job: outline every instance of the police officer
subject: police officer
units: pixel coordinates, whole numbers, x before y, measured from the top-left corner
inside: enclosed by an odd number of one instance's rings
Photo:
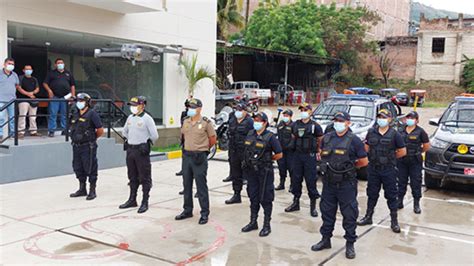
[[[250,201],[250,209],[251,213],[249,225],[244,226],[240,231],[247,232],[258,229],[257,219],[260,206],[264,208],[264,225],[258,236],[265,237],[271,233],[270,223],[272,210],[272,203],[274,199],[274,174],[272,164],[273,160],[280,160],[283,156],[282,149],[280,144],[275,135],[267,130],[268,118],[265,113],[261,112],[254,115],[253,130],[250,131],[245,139],[244,158],[244,171],[247,178],[247,191]]]
[[[293,164],[293,173],[292,192],[294,196],[292,204],[284,210],[287,212],[292,212],[300,209],[299,200],[302,193],[302,186],[303,178],[304,176],[310,200],[310,213],[312,217],[317,217],[318,213],[316,209],[316,201],[320,196],[317,190],[316,182],[317,178],[316,162],[317,158],[316,155],[319,151],[319,143],[323,135],[322,127],[317,123],[311,120],[311,116],[312,106],[306,103],[299,106],[301,119],[295,122],[293,126],[293,135],[295,139],[295,150]]]
[[[408,179],[410,179],[410,184],[414,201],[414,211],[416,214],[420,214],[421,210],[419,202],[422,195],[421,191],[422,181],[422,153],[427,151],[430,147],[429,138],[424,129],[418,126],[419,116],[417,112],[411,110],[405,117],[405,125],[398,129],[406,144],[407,154],[406,156],[398,160],[397,167],[398,165],[398,176],[399,180],[398,187],[398,209],[403,209],[403,199],[407,190]]]
[[[208,118],[201,115],[202,103],[199,99],[194,98],[189,101],[188,117],[184,122],[181,132],[185,139],[183,155],[183,173],[184,199],[183,212],[175,217],[176,220],[182,220],[193,216],[193,202],[192,193],[193,179],[196,179],[196,184],[198,197],[201,208],[201,217],[198,224],[205,224],[208,222],[209,210],[209,198],[207,182],[207,172],[208,166],[207,157],[209,150],[216,142],[216,133],[212,123]]]
[[[232,180],[232,185],[234,193],[232,197],[224,202],[227,204],[232,204],[241,203],[241,192],[243,185],[243,172],[242,167],[243,157],[244,141],[249,131],[253,129],[253,121],[246,111],[247,106],[245,102],[242,101],[236,105],[234,115],[230,117],[229,124],[229,151],[230,173]]]
[[[72,116],[71,123],[71,137],[73,149],[73,168],[80,185],[78,190],[70,195],[70,197],[79,197],[87,195],[86,199],[88,200],[92,200],[96,198],[96,186],[98,173],[97,150],[97,144],[96,140],[102,135],[104,131],[102,125],[99,115],[91,108],[91,97],[85,93],[81,93],[77,95],[76,102],[76,106],[79,111]],[[90,185],[89,194],[87,194],[86,181],[88,176]]]
[[[350,115],[345,112],[337,112],[334,117],[334,131],[326,134],[321,144],[321,171],[323,174],[323,188],[320,206],[323,223],[320,229],[322,240],[318,243],[312,246],[313,251],[331,248],[331,239],[334,228],[338,206],[343,217],[343,227],[346,233],[344,237],[346,240],[346,257],[350,259],[355,258],[354,242],[356,241],[356,223],[358,215],[357,189],[357,168],[367,166],[368,162],[367,154],[364,148],[362,141],[350,131]]]
[[[150,155],[151,147],[159,138],[153,118],[145,112],[146,100],[145,96],[137,96],[132,98],[129,102],[131,114],[128,118],[123,129],[123,134],[126,139],[126,160],[130,190],[130,197],[125,203],[119,206],[120,209],[135,207],[137,206],[136,198],[139,185],[142,185],[143,198],[137,213],[145,213],[148,209],[148,205],[149,195],[152,185]]]
[[[280,181],[279,185],[274,190],[281,190],[285,189],[285,181],[287,176],[287,172],[291,173],[290,174],[290,181],[293,174],[292,165],[293,167],[294,141],[292,131],[294,122],[292,121],[293,111],[288,109],[281,114],[283,115],[282,120],[277,126],[278,138],[283,150],[283,157],[277,162],[279,169]]]
[[[406,155],[406,151],[405,144],[401,135],[394,129],[389,126],[392,120],[391,114],[388,110],[383,109],[378,112],[377,119],[377,125],[369,130],[366,139],[365,147],[368,152],[369,161],[368,172],[368,176],[367,195],[368,197],[366,214],[357,224],[362,226],[372,224],[372,218],[382,185],[383,185],[384,193],[390,211],[391,221],[391,228],[394,233],[399,233],[400,229],[397,218],[398,196],[396,160]]]

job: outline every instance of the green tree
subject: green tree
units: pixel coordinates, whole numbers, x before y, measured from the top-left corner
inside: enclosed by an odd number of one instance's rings
[[[188,85],[187,90],[189,95],[193,96],[198,82],[204,79],[208,78],[214,80],[215,76],[213,72],[209,68],[205,66],[197,66],[197,55],[193,55],[191,58],[182,56],[179,61],[179,64],[182,68],[184,75],[188,81]]]
[[[469,92],[474,93],[474,59],[468,59],[467,56],[465,61],[466,63],[463,70],[463,76],[462,74],[464,84],[467,88]]]
[[[243,0],[217,0],[217,32],[218,38],[223,40],[227,40],[229,33],[229,26],[236,26],[239,30],[243,28],[245,22],[245,18],[241,14],[243,6]]]
[[[259,0],[259,7],[268,8],[272,8],[281,6],[280,5],[280,0]]]

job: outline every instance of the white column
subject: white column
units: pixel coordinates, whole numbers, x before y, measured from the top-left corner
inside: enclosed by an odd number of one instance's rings
[[[6,11],[7,7],[6,5],[6,1],[2,0],[0,0],[0,59],[3,66],[3,61],[8,55],[8,42],[7,37],[8,39],[7,30],[7,24]]]
[[[460,84],[461,72],[462,66],[461,62],[463,58],[462,54],[463,48],[463,44],[462,46],[463,40],[463,35],[462,33],[458,33],[456,36],[456,55],[454,69],[454,80],[455,84],[459,85]]]

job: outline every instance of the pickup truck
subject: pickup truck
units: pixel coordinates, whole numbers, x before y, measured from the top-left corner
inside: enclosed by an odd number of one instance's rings
[[[267,100],[272,97],[271,96],[271,90],[269,89],[261,89],[258,83],[257,82],[249,81],[238,81],[240,82],[235,82],[231,85],[231,89],[236,91],[235,92],[240,96],[247,95],[249,99],[254,99],[256,98],[262,100]]]

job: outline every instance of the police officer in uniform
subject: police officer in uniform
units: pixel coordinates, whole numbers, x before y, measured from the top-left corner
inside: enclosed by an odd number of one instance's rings
[[[192,97],[188,99],[184,102],[185,110],[181,112],[180,120],[180,124],[182,128],[184,121],[187,117],[187,112],[189,108],[189,100],[193,97],[191,96]],[[176,173],[176,176],[181,176],[183,175],[182,168],[180,171]],[[184,147],[184,139],[182,136],[181,141],[181,146]],[[183,191],[182,191],[178,193],[181,195],[183,194]]]
[[[79,197],[87,195],[86,200],[92,200],[96,198],[96,186],[98,173],[97,144],[96,140],[102,135],[104,131],[102,125],[99,115],[91,108],[91,97],[85,93],[81,93],[77,95],[76,102],[76,106],[79,111],[71,118],[71,133],[70,131],[73,149],[73,168],[80,185],[78,190],[70,195],[70,197]],[[86,185],[87,177],[89,177],[90,188],[88,194],[87,192]]]
[[[398,160],[398,176],[399,180],[398,187],[398,209],[402,209],[404,207],[403,203],[403,199],[407,190],[408,179],[410,179],[410,185],[414,201],[414,211],[417,215],[421,213],[420,203],[422,182],[422,165],[423,161],[422,157],[422,153],[427,151],[430,147],[429,138],[424,129],[418,126],[419,116],[417,112],[411,110],[405,117],[405,125],[399,128],[399,131],[403,138],[406,144],[407,154],[406,156]]]
[[[145,213],[148,209],[148,205],[149,195],[152,185],[151,167],[150,156],[151,147],[158,139],[158,133],[153,118],[145,112],[146,100],[145,96],[137,96],[132,98],[129,103],[131,114],[128,118],[123,129],[123,134],[126,139],[126,160],[130,190],[130,197],[125,203],[119,206],[120,209],[130,208],[138,206],[136,200],[138,188],[141,183],[142,186],[143,198],[137,213]]]
[[[285,189],[285,183],[288,171],[290,174],[290,182],[293,174],[292,166],[293,166],[294,141],[293,136],[293,126],[294,122],[292,121],[293,111],[288,109],[281,114],[283,115],[282,120],[277,126],[278,134],[278,139],[282,147],[283,151],[283,157],[277,162],[279,169],[280,181],[279,185],[274,190],[281,190]]]
[[[393,232],[400,233],[400,229],[397,218],[398,197],[397,172],[396,166],[397,164],[397,159],[404,157],[406,153],[405,143],[401,135],[394,129],[389,126],[392,120],[391,114],[388,110],[383,109],[378,112],[377,119],[377,125],[369,130],[366,139],[365,147],[368,152],[369,157],[368,176],[367,195],[368,197],[366,214],[357,224],[362,226],[372,224],[372,218],[382,185],[383,185],[384,193],[390,211],[391,221],[391,228]]]
[[[196,179],[197,193],[201,209],[201,217],[198,224],[207,224],[209,215],[209,198],[207,182],[207,172],[208,166],[207,157],[209,150],[216,142],[216,133],[212,123],[208,118],[201,115],[202,103],[199,99],[194,98],[189,101],[188,117],[184,122],[181,132],[185,139],[183,155],[183,173],[184,199],[183,212],[175,217],[176,220],[182,220],[193,216],[193,201],[192,192],[193,180]]]
[[[243,185],[243,172],[242,167],[243,157],[244,141],[249,131],[253,129],[253,121],[246,111],[247,105],[243,101],[236,105],[234,115],[230,117],[229,124],[229,151],[230,173],[232,180],[232,185],[234,193],[232,197],[224,202],[227,204],[232,204],[241,203],[241,192]]]
[[[254,115],[253,130],[250,131],[245,139],[244,158],[244,169],[247,179],[247,190],[250,201],[250,211],[251,209],[250,223],[241,229],[242,232],[248,232],[258,229],[257,219],[260,206],[264,209],[264,225],[258,236],[264,237],[271,233],[270,223],[272,211],[272,203],[274,199],[274,173],[272,164],[273,160],[277,160],[281,159],[283,155],[281,146],[275,135],[267,130],[268,118],[265,113],[261,112]]]
[[[302,193],[302,186],[303,178],[304,176],[310,200],[310,213],[312,217],[317,217],[318,213],[316,209],[316,201],[320,196],[317,190],[316,181],[317,183],[316,155],[319,151],[319,143],[323,135],[322,127],[317,123],[311,120],[312,107],[309,104],[305,103],[299,106],[301,119],[295,122],[293,126],[293,135],[295,139],[295,150],[293,162],[293,168],[294,182],[292,182],[292,192],[294,196],[292,204],[284,210],[287,212],[291,212],[300,210],[299,200]]]
[[[346,240],[346,257],[350,259],[355,258],[354,242],[356,241],[356,223],[358,215],[357,189],[357,168],[367,166],[368,162],[367,154],[364,148],[362,141],[350,131],[350,115],[345,112],[337,112],[334,117],[334,131],[326,134],[321,144],[321,171],[323,174],[323,188],[320,206],[323,223],[320,229],[322,240],[318,243],[312,246],[312,250],[315,251],[331,248],[331,239],[334,228],[338,206],[343,217],[343,227],[346,233],[344,237]]]

